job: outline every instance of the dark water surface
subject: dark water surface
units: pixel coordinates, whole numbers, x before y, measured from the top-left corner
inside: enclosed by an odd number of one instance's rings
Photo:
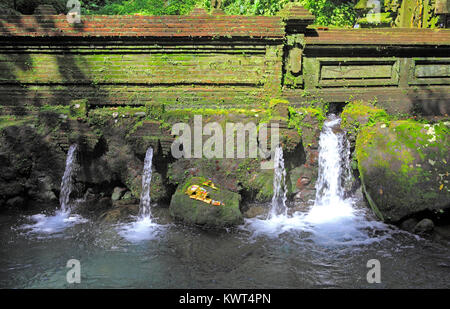
[[[268,221],[255,219],[248,220],[244,226],[227,232],[207,231],[170,222],[166,209],[157,209],[153,224],[140,226],[101,223],[93,218],[82,219],[75,217],[72,222],[49,223],[43,216],[35,218],[36,223],[28,216],[0,215],[0,288],[360,288],[450,288],[450,252],[448,243],[429,241],[372,220],[361,210],[333,221],[317,222],[300,214]],[[68,259],[78,259],[81,264],[81,284],[69,284],[66,280]],[[381,264],[381,284],[368,284],[366,277],[369,270],[366,264],[369,259],[378,259]],[[46,230],[44,225],[50,225],[54,229]]]

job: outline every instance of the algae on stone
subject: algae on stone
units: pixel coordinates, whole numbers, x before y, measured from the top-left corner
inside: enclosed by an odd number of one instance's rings
[[[450,193],[448,165],[447,164],[450,160],[450,132],[448,124],[441,123],[435,124],[425,124],[409,120],[392,121],[390,124],[380,123],[362,128],[357,136],[356,147],[356,155],[358,162],[358,167],[367,197],[371,199],[371,205],[375,212],[381,214],[380,218],[390,222],[396,222],[410,215],[426,210],[439,210],[448,208],[450,204]]]

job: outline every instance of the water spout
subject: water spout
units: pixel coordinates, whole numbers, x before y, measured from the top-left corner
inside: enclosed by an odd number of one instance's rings
[[[281,146],[277,146],[275,150],[274,159],[274,168],[273,191],[272,204],[271,209],[269,213],[269,219],[279,215],[286,216],[287,214],[287,208],[286,204],[287,200],[286,174],[286,172],[284,164],[283,151]]]
[[[380,231],[389,231],[384,225],[367,217],[364,210],[358,209],[354,205],[357,201],[354,196],[346,197],[345,190],[353,180],[350,167],[350,146],[344,133],[340,128],[340,118],[331,114],[324,124],[319,141],[319,160],[318,179],[316,183],[316,196],[314,205],[308,212],[297,211],[288,217],[286,203],[286,175],[282,150],[279,146],[275,152],[274,194],[272,201],[272,207],[267,218],[257,218],[246,219],[246,224],[242,228],[253,232],[253,237],[263,234],[277,239],[281,234],[289,232],[298,232],[303,233],[315,243],[327,246],[333,246],[367,244],[385,239],[388,236],[381,233],[373,238],[372,231],[375,227]]]
[[[144,162],[144,166],[142,178],[142,190],[140,204],[140,210],[139,215],[143,218],[151,218],[151,205],[150,188],[152,176],[152,168],[153,152],[153,148],[150,146],[147,150]]]
[[[142,179],[142,189],[139,214],[135,221],[120,227],[119,228],[119,233],[126,239],[131,242],[138,242],[157,238],[166,226],[154,222],[151,212],[151,200],[150,193],[152,173],[153,148],[149,147],[147,150],[144,165]]]
[[[353,199],[345,199],[345,188],[352,180],[350,165],[350,145],[345,136],[344,132],[340,130],[340,118],[333,114],[325,121],[319,141],[319,162],[318,179],[316,183],[316,196],[314,205],[306,217],[307,222],[315,224],[330,224],[334,222],[353,220],[355,217],[355,210],[353,206]]]
[[[76,159],[77,145],[73,143],[69,148],[66,160],[66,165],[64,174],[62,179],[61,186],[60,201],[61,211],[64,212],[70,213],[71,209],[70,198],[73,188],[73,181],[76,163]]]
[[[66,161],[65,171],[61,182],[60,205],[60,209],[56,211],[54,215],[38,214],[28,217],[34,223],[21,226],[21,228],[28,231],[27,233],[32,234],[47,235],[39,237],[51,237],[60,235],[67,228],[74,226],[74,225],[87,222],[87,220],[76,214],[71,213],[74,204],[71,200],[71,194],[73,190],[73,186],[77,163],[76,161],[77,151],[77,145],[73,144],[69,148]]]
[[[316,183],[316,192],[315,205],[323,205],[338,204],[344,200],[345,184],[351,180],[350,157],[350,145],[348,141],[345,137],[345,133],[341,131],[339,127],[341,119],[332,114],[324,124],[322,132],[320,136],[319,145],[319,164],[318,179]]]

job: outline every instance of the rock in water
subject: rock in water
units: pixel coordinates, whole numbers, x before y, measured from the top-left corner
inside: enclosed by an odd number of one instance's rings
[[[417,225],[418,221],[414,218],[411,218],[407,219],[401,223],[400,228],[409,232],[413,232],[416,225]]]
[[[208,190],[210,197],[214,200],[222,202],[226,205],[222,206],[214,206],[198,200],[192,199],[184,193],[190,185],[196,184],[200,185],[208,179],[200,177],[190,177],[183,185],[179,185],[178,189],[172,197],[169,209],[171,217],[189,224],[200,225],[213,228],[221,228],[239,225],[243,223],[243,217],[239,208],[240,196],[239,194],[220,188],[216,190],[206,186],[203,187]]]
[[[414,233],[419,234],[427,234],[432,232],[434,228],[434,224],[432,220],[428,219],[422,219],[414,228]]]
[[[448,166],[450,159],[450,134],[449,123],[443,123],[432,125],[424,124],[413,121],[402,121],[392,121],[389,125],[382,123],[365,127],[358,133],[356,145],[356,154],[364,192],[372,208],[382,220],[390,222],[397,222],[406,217],[425,210],[436,210],[450,207],[450,192]]]

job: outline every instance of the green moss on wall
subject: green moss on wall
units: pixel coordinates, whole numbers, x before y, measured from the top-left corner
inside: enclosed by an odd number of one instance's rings
[[[308,107],[301,107],[299,108],[289,107],[289,117],[288,128],[296,128],[298,132],[302,137],[303,133],[303,130],[305,127],[312,128],[312,124],[308,121],[304,121],[308,116],[316,121],[319,129],[321,129],[326,118],[326,112],[323,108],[319,107],[310,106]]]
[[[32,122],[33,118],[29,116],[27,117],[7,116],[0,116],[0,131],[5,128],[8,127],[13,126],[17,126],[24,125],[24,124]]]

